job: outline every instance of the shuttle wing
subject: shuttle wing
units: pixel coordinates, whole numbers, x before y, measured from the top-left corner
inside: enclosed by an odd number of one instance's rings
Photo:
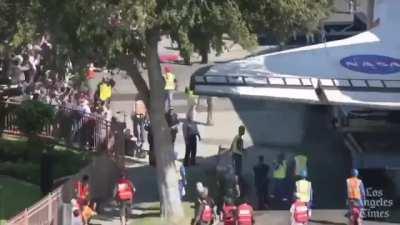
[[[195,92],[201,95],[226,96],[236,96],[284,100],[320,104],[345,104],[384,108],[400,108],[400,33],[396,25],[400,22],[400,1],[386,0],[375,0],[374,15],[378,23],[375,28],[352,37],[346,39],[263,55],[213,66],[207,73],[201,76],[194,76]]]

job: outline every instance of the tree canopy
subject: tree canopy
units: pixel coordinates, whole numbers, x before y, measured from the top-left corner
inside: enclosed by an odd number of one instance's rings
[[[327,16],[329,0],[170,0],[14,0],[5,0],[0,2],[0,40],[11,39],[17,46],[34,39],[37,34],[45,31],[49,33],[54,47],[55,54],[62,60],[70,57],[76,71],[80,71],[91,61],[106,67],[119,67],[126,70],[140,92],[146,99],[150,114],[155,145],[156,162],[162,215],[171,218],[179,218],[183,216],[178,189],[178,184],[175,170],[173,149],[169,129],[165,120],[164,109],[164,81],[162,77],[158,53],[158,42],[162,35],[169,35],[177,42],[182,55],[188,60],[195,50],[203,56],[203,62],[207,62],[207,55],[212,48],[217,54],[223,52],[226,37],[248,49],[256,45],[255,33],[264,31],[264,28],[285,39],[294,30],[315,30],[321,18]],[[145,82],[139,70],[140,63],[146,63],[149,85]]]
[[[273,0],[239,0],[239,6],[251,32],[260,33],[267,31],[271,34],[277,37],[278,40],[285,40],[295,31],[304,33],[316,31],[322,19],[326,19],[331,11],[332,4],[332,0],[281,0],[277,1]]]

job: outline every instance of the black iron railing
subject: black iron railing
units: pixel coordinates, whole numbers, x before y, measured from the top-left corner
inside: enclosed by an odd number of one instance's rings
[[[39,135],[43,137],[52,138],[58,143],[71,147],[83,149],[89,149],[95,151],[104,151],[108,149],[108,144],[110,132],[111,122],[106,120],[97,114],[92,114],[84,113],[78,110],[59,106],[55,106],[56,114],[54,121],[45,125],[42,131]],[[17,119],[16,111],[20,104],[18,103],[1,103],[2,105],[1,109],[2,111],[0,121],[2,123],[0,127],[4,133],[15,135],[24,135],[18,127],[17,124]]]

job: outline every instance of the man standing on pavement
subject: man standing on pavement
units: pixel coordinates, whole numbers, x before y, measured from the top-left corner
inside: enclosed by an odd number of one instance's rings
[[[188,110],[187,114],[190,115],[194,120],[195,118],[196,112],[196,108],[198,104],[199,100],[197,95],[194,94],[193,90],[191,90],[188,86],[185,90],[185,92],[187,96],[187,100]]]
[[[179,121],[177,113],[175,112],[173,108],[170,108],[166,114],[166,119],[168,126],[170,129],[173,147],[175,142],[177,133],[178,133],[178,129]]]
[[[201,137],[199,133],[197,125],[193,120],[193,118],[189,115],[188,115],[186,120],[183,125],[182,130],[183,128],[183,134],[185,141],[186,146],[184,162],[184,166],[195,165],[196,163],[197,142],[198,137],[200,142],[201,141]]]
[[[360,172],[356,169],[352,169],[351,172],[351,177],[346,180],[347,188],[347,196],[349,208],[352,206],[357,206],[355,207],[363,208],[365,201],[366,198],[364,185],[361,179],[358,178]]]
[[[141,147],[144,143],[144,132],[145,124],[147,116],[147,109],[145,104],[143,100],[139,99],[137,99],[134,105],[134,109],[132,114],[133,126],[133,133],[136,138],[137,141],[137,145]]]
[[[166,92],[165,103],[165,109],[166,113],[172,106],[173,96],[174,91],[178,90],[177,89],[177,82],[175,74],[172,73],[172,68],[169,66],[165,66],[164,69],[165,73],[164,74],[165,86],[164,88]]]
[[[273,162],[273,190],[274,194],[270,197],[274,198],[275,197],[283,201],[287,201],[287,194],[286,190],[287,190],[286,184],[287,166],[287,161],[286,161],[284,153],[280,153],[277,158],[278,159]]]
[[[238,129],[238,133],[234,138],[232,142],[231,147],[230,149],[232,153],[232,157],[235,170],[235,174],[239,176],[241,175],[242,167],[242,160],[244,152],[243,137],[243,136],[245,133],[245,128],[242,124]]]
[[[264,156],[259,156],[259,161],[257,165],[253,167],[254,175],[254,179],[256,190],[257,197],[258,201],[258,209],[261,210],[265,209],[265,205],[267,197],[268,189],[268,181],[269,167],[268,165],[264,163]]]

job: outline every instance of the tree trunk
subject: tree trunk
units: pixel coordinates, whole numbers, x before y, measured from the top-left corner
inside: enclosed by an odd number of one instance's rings
[[[202,48],[200,51],[201,59],[201,63],[203,64],[207,64],[208,62],[208,48]]]
[[[144,101],[147,108],[150,108],[150,102],[149,104],[150,96],[149,89],[146,83],[139,70],[138,65],[133,64],[133,56],[127,55],[122,55],[120,59],[119,64],[119,68],[126,70],[127,74],[132,80],[137,89],[139,94],[139,98],[140,98]]]
[[[207,96],[207,125],[213,125],[213,98],[209,96]]]
[[[170,130],[165,119],[164,102],[165,91],[164,90],[164,81],[162,76],[158,53],[158,42],[160,34],[160,30],[158,28],[154,28],[146,32],[146,61],[148,68],[148,72],[150,87],[150,120],[154,139],[154,149],[156,161],[156,167],[161,208],[161,217],[163,218],[177,220],[181,219],[184,215],[179,192],[178,183],[178,179],[175,168],[173,148],[170,134]]]

